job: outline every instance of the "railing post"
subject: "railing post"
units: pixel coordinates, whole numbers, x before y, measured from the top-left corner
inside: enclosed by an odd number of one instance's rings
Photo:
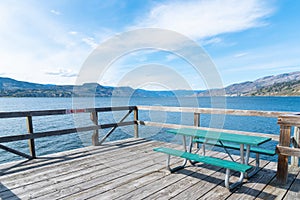
[[[28,142],[30,154],[32,159],[36,158],[35,144],[34,139],[29,139]],[[27,129],[29,134],[32,135],[34,134],[33,127],[32,116],[27,116]]]
[[[94,131],[94,132],[92,136],[92,145],[95,146],[99,145],[99,130],[97,129],[95,130]],[[90,118],[94,124],[94,125],[98,125],[98,114],[95,110],[94,112],[91,112],[90,117]]]
[[[138,117],[138,109],[137,106],[134,110],[134,123],[135,121],[134,130],[134,137],[137,138],[139,137],[139,133],[138,120],[139,120]]]
[[[295,126],[294,128],[293,143],[293,148],[299,148],[300,146],[300,131],[299,127]],[[299,165],[299,158],[295,156],[292,156],[291,159],[291,166],[298,167]]]
[[[279,184],[284,184],[287,182],[288,172],[288,155],[285,155],[279,154],[278,157],[277,173],[277,177],[276,177]],[[290,146],[290,138],[291,126],[287,125],[280,125],[280,131],[279,146],[283,146],[288,147]]]
[[[200,113],[194,113],[194,126],[196,127],[200,127]],[[198,149],[199,147],[199,143],[195,143],[195,148]],[[203,147],[204,149],[204,146]]]
[[[199,127],[200,127],[200,113],[194,113],[194,126]]]

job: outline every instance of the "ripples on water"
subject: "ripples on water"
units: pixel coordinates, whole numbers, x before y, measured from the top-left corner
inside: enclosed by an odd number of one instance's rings
[[[212,107],[210,97],[196,98],[183,98],[179,99],[173,98],[134,98],[130,99],[124,98],[98,98],[94,99],[86,98],[79,98],[75,99],[69,98],[0,98],[0,112],[26,111],[33,110],[41,110],[64,109],[94,107],[122,106],[133,105],[160,105],[169,106],[200,107],[207,108]],[[272,111],[287,111],[300,112],[300,97],[227,97],[225,105],[227,109],[259,110]],[[91,139],[92,131],[88,132],[42,138],[35,140],[37,155],[43,155],[82,147],[91,145]],[[232,116],[225,116],[224,128],[229,129],[245,131],[260,132],[274,134],[279,134],[279,127],[277,124],[277,119],[258,117]],[[88,114],[79,114],[75,115],[62,115],[38,117],[33,117],[34,131],[39,132],[92,125]],[[193,125],[193,113],[168,113],[156,111],[139,111],[139,116],[140,120]],[[0,119],[0,136],[6,136],[27,133],[26,122],[26,118],[13,118],[11,119]],[[180,142],[180,137],[165,133],[165,130],[157,127],[146,127],[140,126],[140,137],[142,137],[171,142]],[[112,113],[99,113],[99,123],[103,124],[117,122],[125,115],[127,111],[121,111]],[[119,128],[107,139],[110,141],[133,137],[133,126]],[[27,141],[18,141],[4,144],[10,147],[16,148],[25,153],[29,153]],[[20,157],[2,150],[0,150],[1,159],[0,163],[20,159]],[[201,114],[201,126],[209,127],[212,119],[210,115]],[[214,99],[213,107],[218,106],[218,101],[222,102],[223,98],[218,99]],[[275,142],[264,145],[268,148],[274,148]],[[105,134],[108,130],[100,130],[100,136]],[[133,120],[131,115],[128,120]]]

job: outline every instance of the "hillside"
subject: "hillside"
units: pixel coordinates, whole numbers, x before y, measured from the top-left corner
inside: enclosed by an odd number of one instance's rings
[[[209,96],[207,95],[212,94],[215,96],[221,95],[225,92],[227,96],[300,96],[300,88],[299,84],[300,78],[300,72],[290,72],[292,73],[287,73],[260,78],[254,81],[248,81],[240,83],[233,84],[226,87],[222,89],[216,89],[208,91],[198,94],[198,96]]]
[[[273,95],[276,94],[276,95],[295,94],[296,91],[292,90],[292,86],[296,90],[297,90],[295,85],[299,80],[300,82],[300,72],[291,72],[293,73],[288,73],[277,75],[264,77],[251,82],[250,81],[231,85],[225,88],[226,94],[231,95],[256,95],[260,94],[260,95],[264,94],[264,92],[271,91],[276,88],[276,93],[272,93]],[[290,85],[290,88],[285,86]],[[268,95],[268,93],[265,93],[265,95]]]
[[[123,97],[129,96],[142,97],[169,97],[177,95],[180,96],[194,96],[194,91],[176,90],[178,91],[149,91],[141,89],[134,89],[130,87],[115,87],[103,86],[97,83],[86,83],[82,85],[75,86],[71,85],[46,85],[27,82],[19,81],[9,78],[0,78],[0,97],[86,97],[90,96],[101,97],[108,97],[112,96]]]
[[[134,90],[132,87],[112,87],[99,85],[98,83],[86,83],[82,85],[75,86],[71,85],[53,85],[41,84],[19,81],[9,78],[0,78],[0,97],[84,97],[89,96],[104,97],[117,96],[122,97],[126,96],[145,97],[171,97],[178,96],[182,97],[201,96],[218,96],[223,95],[225,90],[227,96],[300,96],[300,72],[294,72],[277,75],[264,77],[253,81],[249,81],[230,85],[222,89],[215,89],[207,91],[189,91],[185,90],[167,91],[151,91],[139,89]]]

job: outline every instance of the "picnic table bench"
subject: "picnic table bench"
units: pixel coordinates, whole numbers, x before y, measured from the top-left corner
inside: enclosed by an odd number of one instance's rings
[[[275,155],[275,151],[266,150],[258,147],[259,145],[271,140],[271,138],[264,137],[243,135],[237,134],[232,134],[223,132],[211,131],[195,129],[176,129],[168,130],[169,133],[178,134],[183,136],[183,141],[184,151],[164,147],[154,148],[154,152],[155,151],[167,154],[167,168],[171,173],[176,171],[185,167],[188,160],[193,164],[195,162],[199,162],[225,168],[226,169],[225,180],[225,185],[229,190],[235,188],[240,185],[243,181],[244,177],[249,177],[253,175],[258,171],[259,163],[259,154]],[[228,160],[224,160],[217,158],[205,155],[205,146],[206,144],[218,146],[223,147],[228,154],[232,161]],[[184,158],[184,163],[180,166],[173,168],[170,167],[170,156],[174,156]],[[240,163],[234,161],[229,153],[226,148],[239,149],[240,151]],[[230,175],[231,170],[240,172],[240,176],[239,180],[231,184],[229,183]],[[249,165],[250,152],[255,152],[257,156],[256,157],[256,167]],[[192,149],[193,143],[202,144],[202,155],[198,154],[199,149],[194,153],[192,153]],[[186,137],[190,137],[190,145],[187,151],[186,144]]]

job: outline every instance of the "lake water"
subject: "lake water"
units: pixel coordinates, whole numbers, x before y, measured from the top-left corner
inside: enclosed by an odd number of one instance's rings
[[[203,97],[199,98],[102,98],[21,98],[0,98],[0,112],[7,112],[37,110],[62,109],[116,106],[139,105],[159,105],[168,106],[199,107],[207,108],[214,107],[224,107],[228,109],[258,110],[271,111],[285,111],[300,112],[300,97],[236,97],[216,98]],[[277,124],[277,119],[271,118],[230,116],[220,117],[218,121],[210,116],[203,114],[201,117],[201,126],[210,127],[217,127],[221,126],[226,129],[267,133],[274,134],[279,134],[279,127]],[[35,140],[37,153],[38,156],[77,148],[90,145],[92,132],[85,132],[61,136],[56,136],[38,139]],[[64,115],[41,117],[33,117],[34,130],[36,133],[45,131],[70,128],[88,125],[92,125],[88,114],[79,114],[75,115]],[[193,123],[193,114],[168,113],[156,111],[140,111],[139,116],[140,120],[192,125]],[[15,118],[13,119],[0,119],[0,136],[5,136],[27,133],[26,118]],[[149,127],[140,127],[140,136],[152,139],[178,143],[180,138],[166,133],[164,129]],[[99,124],[111,123],[119,121],[127,112],[104,113],[99,113]],[[133,137],[133,126],[119,128],[107,139],[109,141]],[[28,146],[27,141],[18,141],[4,144],[17,149],[28,154]],[[20,157],[2,150],[0,150],[0,163],[21,159]],[[273,142],[264,145],[268,148],[273,148],[277,144]],[[99,135],[103,135],[109,130],[101,130]],[[132,119],[131,115],[128,120]]]

